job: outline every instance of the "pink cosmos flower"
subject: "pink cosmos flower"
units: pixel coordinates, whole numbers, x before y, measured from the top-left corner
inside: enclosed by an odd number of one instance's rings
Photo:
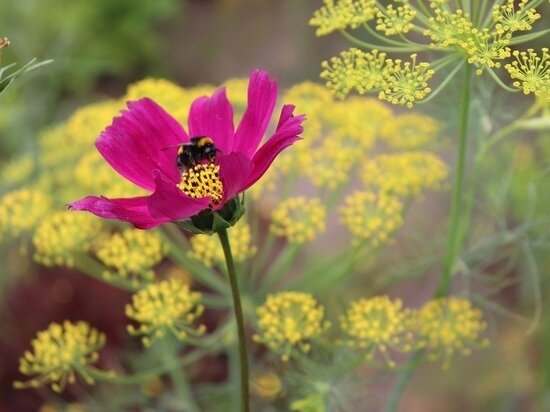
[[[192,102],[188,118],[188,132],[172,117],[151,99],[145,98],[127,103],[128,108],[103,131],[96,142],[97,149],[109,164],[123,177],[151,193],[147,196],[108,199],[102,196],[89,196],[69,204],[70,210],[84,210],[104,218],[126,221],[141,229],[148,229],[169,221],[182,221],[206,210],[218,211],[229,201],[255,183],[266,171],[279,153],[299,139],[303,129],[304,115],[294,116],[294,105],[283,105],[275,133],[259,148],[265,132],[269,124],[276,103],[277,85],[265,71],[254,71],[251,75],[248,87],[248,106],[236,131],[233,120],[233,109],[226,96],[225,88],[218,89],[211,97],[203,96]],[[179,145],[190,142],[193,136],[209,136],[217,149],[216,155],[212,162],[206,164],[202,163],[180,174],[176,162]]]

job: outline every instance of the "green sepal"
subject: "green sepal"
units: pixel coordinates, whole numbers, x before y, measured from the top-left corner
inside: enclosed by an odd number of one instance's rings
[[[227,229],[235,225],[244,214],[245,210],[244,203],[244,194],[242,197],[236,196],[225,204],[222,209],[215,212],[209,210],[205,210],[185,220],[174,222],[179,226],[188,231],[194,234],[201,234],[212,235],[223,229]]]

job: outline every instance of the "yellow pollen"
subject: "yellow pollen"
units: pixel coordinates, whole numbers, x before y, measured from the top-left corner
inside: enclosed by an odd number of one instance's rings
[[[193,198],[197,198],[212,197],[211,206],[219,203],[223,197],[223,185],[219,178],[219,166],[210,163],[208,164],[200,164],[188,169],[182,174],[180,183],[177,185],[184,193]]]

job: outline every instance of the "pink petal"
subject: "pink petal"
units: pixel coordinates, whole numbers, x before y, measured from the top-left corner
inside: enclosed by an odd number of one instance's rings
[[[252,167],[250,159],[241,153],[235,152],[226,155],[224,154],[217,156],[216,162],[220,167],[219,175],[224,189],[224,196],[218,208],[221,208],[229,200],[242,191],[243,185],[251,171]]]
[[[252,159],[252,169],[241,191],[245,190],[256,182],[264,174],[278,154],[296,141],[301,139],[299,135],[303,132],[302,124],[305,119],[305,115],[293,116],[294,105],[285,105],[282,109],[281,114],[276,131],[272,137],[258,150]]]
[[[120,220],[133,224],[136,228],[143,229],[149,229],[165,222],[169,220],[165,218],[156,218],[151,216],[147,204],[147,197],[108,199],[104,197],[89,196],[71,203],[68,206],[70,210],[79,211],[87,211],[95,215],[103,218]]]
[[[188,124],[191,136],[207,136],[212,138],[216,147],[224,153],[228,153],[231,149],[233,145],[234,132],[233,115],[233,109],[226,96],[226,92],[225,88],[221,88],[214,93],[210,98],[206,96],[201,97],[195,100],[190,108]]]
[[[248,88],[248,106],[238,127],[235,136],[235,141],[233,147],[233,152],[240,152],[251,158],[256,151],[260,143],[269,124],[275,105],[277,94],[277,84],[275,80],[271,81],[267,72],[255,70],[251,75]]]
[[[152,216],[156,218],[164,219],[172,221],[182,220],[192,216],[207,208],[211,200],[210,197],[195,199],[188,196],[181,191],[174,182],[165,178],[158,170],[154,172],[155,184],[155,190],[148,199],[147,203]]]
[[[111,126],[107,127],[96,142],[96,147],[106,160],[117,172],[130,181],[143,188],[152,191],[155,186],[152,171],[157,169],[162,170],[164,174],[174,181],[178,181],[179,177],[176,165],[177,145],[189,140],[188,135],[180,124],[151,99],[144,98],[137,101],[127,102],[128,110],[123,111],[121,116],[115,118]]]

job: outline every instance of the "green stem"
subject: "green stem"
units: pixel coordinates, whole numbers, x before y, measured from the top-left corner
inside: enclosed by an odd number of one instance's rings
[[[169,257],[184,268],[189,270],[192,276],[198,280],[206,286],[223,295],[226,295],[226,288],[224,284],[223,279],[217,276],[208,268],[207,268],[200,263],[188,257],[185,253],[181,253],[180,249],[170,236],[169,236],[164,232],[158,232],[165,242],[169,247],[169,251],[168,253]]]
[[[267,273],[262,281],[261,289],[263,293],[267,293],[273,289],[273,288],[287,272],[289,268],[292,264],[302,245],[300,244],[291,244],[286,246],[284,250],[279,255],[276,261],[271,264],[271,268]]]
[[[114,276],[110,278],[105,277],[104,274],[109,271],[104,265],[86,254],[79,254],[74,257],[76,268],[85,274],[102,282],[107,283],[115,287],[132,292],[139,289],[139,285],[133,285],[130,281],[123,278]]]
[[[275,235],[268,228],[268,232],[259,253],[254,260],[251,271],[251,281],[256,281],[257,278],[260,272],[264,267],[273,250],[276,240]]]
[[[386,412],[392,412],[396,411],[401,395],[405,388],[414,371],[421,361],[422,359],[423,351],[418,349],[412,356],[401,373],[398,377],[395,387],[390,395],[387,403],[385,409]]]
[[[368,23],[366,23],[363,25],[367,32],[373,36],[375,38],[380,41],[382,41],[390,45],[401,47],[407,47],[411,45],[403,42],[397,41],[396,41],[385,36],[383,36],[378,33],[373,29],[370,27]]]
[[[447,248],[443,263],[443,267],[441,276],[435,297],[441,297],[447,295],[451,282],[452,270],[455,264],[461,246],[460,231],[462,205],[464,188],[463,188],[465,172],[469,116],[470,100],[470,86],[472,74],[472,65],[467,65],[465,69],[461,110],[461,115],[459,141],[459,152],[456,167],[455,182],[452,195],[451,216],[450,226],[448,234]]]
[[[386,46],[374,44],[361,40],[355,37],[344,30],[341,30],[341,34],[348,40],[352,43],[364,49],[374,49],[379,50],[383,52],[416,52],[431,49],[427,46],[420,48],[416,46],[405,46],[401,47],[393,46]]]
[[[234,305],[234,311],[237,327],[240,359],[241,377],[241,411],[245,412],[249,412],[249,396],[248,373],[248,362],[245,331],[243,314],[236,273],[229,240],[227,230],[224,227],[217,232],[223,249],[226,262]]]
[[[519,92],[519,89],[512,88],[506,85],[491,68],[487,68],[487,71],[489,74],[493,79],[497,85],[506,91],[511,93],[515,93]]]
[[[199,360],[211,351],[206,351],[202,349],[197,349],[174,361],[169,364],[165,364],[153,369],[131,375],[118,375],[113,372],[105,371],[90,367],[85,370],[90,376],[99,381],[115,384],[134,385],[142,384],[160,376],[170,373],[180,368],[191,364]]]
[[[199,407],[196,402],[190,387],[187,376],[183,368],[178,368],[170,372],[170,377],[172,381],[174,390],[181,402],[185,402],[189,412],[199,412]],[[177,361],[177,343],[175,347],[169,340],[165,340],[162,347],[158,347],[158,355],[162,363],[168,367]]]
[[[444,260],[442,273],[439,284],[435,293],[436,298],[445,296],[450,288],[452,271],[461,246],[461,221],[462,219],[461,208],[463,197],[463,186],[466,160],[470,96],[472,72],[472,65],[467,65],[465,69],[461,110],[461,117],[459,139],[459,151],[456,168],[455,184],[453,190],[451,212],[451,219],[448,237],[447,248]],[[388,412],[396,412],[401,396],[407,385],[414,371],[421,361],[423,357],[423,352],[419,349],[411,356],[404,369],[398,377],[396,384],[389,396],[385,410]]]
[[[455,75],[460,69],[463,66],[464,62],[462,61],[448,74],[443,82],[432,92],[431,92],[430,96],[425,99],[418,102],[420,104],[424,104],[430,101],[438,95],[446,86],[453,78]]]

